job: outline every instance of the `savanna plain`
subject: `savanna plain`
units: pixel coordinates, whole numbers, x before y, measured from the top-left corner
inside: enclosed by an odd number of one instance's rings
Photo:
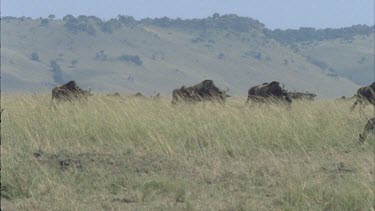
[[[63,103],[50,108],[50,95],[7,95],[3,94],[2,101],[1,144],[1,194],[3,210],[374,210],[375,165],[374,160],[375,139],[371,135],[364,145],[358,144],[358,136],[374,111],[369,105],[362,116],[358,109],[350,113],[351,100],[317,100],[313,102],[295,101],[291,108],[276,104],[264,105],[245,105],[245,98],[235,97],[228,99],[226,105],[203,103],[172,106],[168,97],[156,100],[115,98],[96,94],[83,103]]]

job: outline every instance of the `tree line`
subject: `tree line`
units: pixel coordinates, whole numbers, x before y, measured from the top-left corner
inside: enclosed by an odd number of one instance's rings
[[[335,29],[330,28],[322,29],[317,29],[309,27],[302,27],[298,29],[292,29],[282,30],[278,29],[274,30],[266,29],[266,27],[263,31],[267,38],[271,38],[283,43],[290,44],[297,42],[318,41],[342,38],[341,39],[349,40],[358,35],[364,35],[368,36],[374,32],[374,26],[360,25],[354,25],[350,27],[339,28]]]
[[[67,15],[63,17],[64,25],[67,31],[74,33],[84,32],[94,36],[98,30],[106,33],[110,33],[122,27],[133,27],[139,25],[153,25],[166,28],[171,27],[190,30],[201,31],[205,31],[209,29],[216,29],[244,33],[249,33],[253,31],[258,31],[263,33],[268,38],[274,39],[280,42],[290,44],[295,42],[318,41],[341,38],[344,39],[350,39],[357,35],[369,35],[374,32],[374,26],[360,25],[354,25],[350,27],[339,28],[335,29],[331,28],[321,29],[317,29],[310,27],[302,27],[298,29],[291,29],[283,30],[279,29],[271,30],[265,27],[265,25],[257,20],[246,17],[241,17],[233,14],[221,15],[216,13],[209,17],[200,19],[183,19],[179,18],[173,19],[167,17],[157,18],[148,18],[137,20],[131,16],[119,15],[115,18],[107,20],[103,20],[95,16],[90,16],[82,15],[75,17],[72,15]],[[52,20],[56,17],[52,14],[45,18],[40,18],[41,24],[39,25],[44,26],[48,25],[48,21]],[[1,17],[2,21],[18,20],[21,21],[32,19],[23,17],[19,18],[12,17],[6,16],[8,17]]]

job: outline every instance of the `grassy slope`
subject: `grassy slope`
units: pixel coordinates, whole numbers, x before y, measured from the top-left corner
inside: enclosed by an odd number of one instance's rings
[[[148,94],[155,92],[161,92],[166,95],[170,95],[171,90],[184,84],[189,85],[199,82],[207,78],[213,79],[221,88],[229,87],[232,95],[246,95],[248,88],[254,85],[267,81],[278,80],[284,82],[287,88],[315,92],[322,97],[337,97],[343,95],[352,95],[358,86],[346,79],[338,79],[327,77],[327,72],[307,62],[304,57],[294,53],[289,49],[272,40],[266,40],[260,32],[239,35],[229,34],[224,31],[212,31],[207,34],[205,43],[192,43],[190,39],[198,37],[197,32],[191,32],[174,29],[159,28],[152,26],[142,26],[117,30],[112,34],[97,32],[96,36],[88,36],[85,32],[76,35],[66,32],[61,21],[52,21],[48,27],[39,27],[39,21],[26,20],[25,22],[10,21],[2,23],[2,57],[3,91],[22,91],[29,90],[49,91],[54,82],[48,66],[50,60],[56,60],[63,70],[65,80],[73,79],[85,88],[90,87],[96,91],[144,92]],[[124,53],[138,55],[143,61],[142,67],[114,59]],[[102,49],[111,58],[107,61],[94,61],[95,54]],[[252,50],[262,53],[263,59],[243,58],[244,53]],[[29,57],[32,52],[37,52],[40,57],[40,62],[31,61]],[[72,60],[78,60],[78,64],[73,68],[69,67]],[[216,57],[222,52],[226,58],[221,60]],[[134,81],[128,81],[129,74],[134,77]],[[214,45],[206,41],[211,39],[215,41]],[[283,64],[286,58],[288,65]],[[272,59],[267,61],[266,57]]]
[[[95,96],[85,105],[61,104],[54,110],[49,110],[49,96],[14,96],[2,95],[2,102],[5,109],[2,118],[2,199],[3,210],[110,210],[153,210],[157,209],[168,210],[315,210],[374,210],[374,137],[363,146],[357,144],[358,135],[366,122],[360,118],[358,112],[347,112],[352,102],[342,101],[320,101],[312,103],[296,102],[291,111],[278,106],[262,107],[244,107],[244,98],[231,99],[225,107],[201,104],[172,107],[167,99],[159,101],[122,100],[117,98]],[[370,115],[371,109],[367,107],[366,114]]]
[[[374,62],[375,56],[374,58],[375,45],[374,41],[375,35],[371,34],[370,36],[358,36],[350,42],[337,39],[338,40],[322,41],[307,45],[299,44],[299,48],[302,54],[317,59],[326,63],[330,67],[334,69],[336,73],[353,81],[358,84],[365,85],[372,83],[375,80],[374,75],[375,67]]]

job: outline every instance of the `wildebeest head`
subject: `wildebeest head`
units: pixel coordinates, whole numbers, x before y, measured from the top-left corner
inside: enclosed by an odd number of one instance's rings
[[[88,97],[89,96],[93,96],[93,93],[91,93],[91,89],[87,90],[82,90],[82,92],[81,92],[83,95]]]
[[[370,86],[372,90],[374,90],[375,92],[375,82],[373,82]]]
[[[359,104],[363,106],[367,104],[372,104],[375,108],[375,82],[371,83],[373,84],[364,87],[360,87],[357,91],[357,93],[356,100],[351,108],[352,112],[358,103]]]
[[[227,97],[232,97],[226,93],[229,92],[229,88],[227,88],[227,89],[223,91],[221,90],[218,91],[220,100],[224,101],[225,102]]]
[[[117,92],[116,92],[112,94],[107,94],[107,96],[114,97],[121,97],[121,95]]]

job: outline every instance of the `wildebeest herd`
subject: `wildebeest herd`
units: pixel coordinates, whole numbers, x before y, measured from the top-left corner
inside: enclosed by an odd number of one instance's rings
[[[260,85],[254,86],[249,89],[246,104],[253,102],[261,103],[270,102],[275,102],[284,103],[290,106],[293,100],[297,100],[301,99],[313,101],[317,94],[306,92],[289,92],[275,80],[270,83],[264,83]],[[200,83],[189,87],[182,86],[181,88],[172,91],[172,104],[175,105],[181,103],[194,103],[206,101],[217,102],[223,104],[225,104],[227,97],[231,97],[227,93],[230,89],[223,90],[219,89],[213,82],[212,80],[205,80]],[[93,95],[90,90],[84,90],[77,86],[75,81],[71,81],[66,84],[52,89],[52,99],[51,103],[62,101],[87,100],[88,97]],[[371,84],[371,85],[359,88],[355,97],[355,101],[351,109],[352,112],[359,103],[362,109],[367,104],[372,105],[375,109],[375,82]],[[359,136],[359,142],[364,143],[369,133],[375,133],[375,117],[368,120],[363,132]],[[142,93],[137,93],[132,97],[146,98]],[[120,97],[120,94],[117,92],[106,96]],[[159,98],[161,94],[158,94],[151,98]]]

